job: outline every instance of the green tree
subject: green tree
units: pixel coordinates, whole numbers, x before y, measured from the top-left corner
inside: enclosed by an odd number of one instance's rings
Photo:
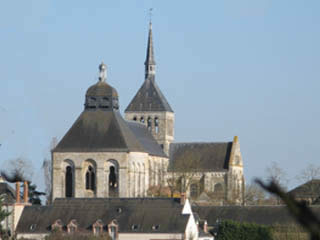
[[[3,208],[4,198],[3,196],[0,196],[0,223],[6,219],[10,214],[11,213],[7,211]],[[0,226],[0,233],[1,239],[8,239],[9,237],[8,232],[7,230],[9,229],[4,229],[1,223]]]

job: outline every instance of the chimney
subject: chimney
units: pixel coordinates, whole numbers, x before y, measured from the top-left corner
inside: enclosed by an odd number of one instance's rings
[[[208,229],[207,222],[205,219],[203,227],[203,231],[206,233],[208,233]]]
[[[16,182],[16,203],[20,203],[20,182]]]
[[[24,203],[28,203],[28,182],[26,181],[24,181],[24,190],[23,199]]]
[[[183,205],[185,204],[186,200],[186,193],[184,192],[180,194],[180,204]]]

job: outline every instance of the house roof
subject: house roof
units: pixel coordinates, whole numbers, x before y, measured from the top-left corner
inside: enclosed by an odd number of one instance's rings
[[[290,194],[297,198],[316,198],[320,197],[320,179],[313,179],[315,180],[311,180],[295,188],[288,192]]]
[[[17,233],[46,233],[51,230],[51,226],[56,220],[60,219],[65,227],[71,220],[75,219],[78,225],[79,230],[86,231],[92,231],[92,226],[96,221],[100,219],[105,227],[115,219],[118,223],[120,233],[184,233],[190,215],[182,215],[182,206],[178,199],[163,198],[74,198],[72,199],[56,199],[52,206],[28,206],[24,208],[19,222],[17,228]],[[158,230],[153,230],[153,226],[159,226]],[[136,224],[136,230],[132,227]],[[29,228],[33,226],[32,230]]]
[[[154,138],[150,132],[145,125],[135,121],[127,121],[127,123],[129,127],[145,150],[146,151],[151,155],[164,157],[168,157],[163,151],[163,150]]]
[[[291,224],[295,223],[295,219],[291,216],[286,206],[193,206],[193,211],[197,212],[201,219],[206,219],[210,226],[216,224],[217,220],[231,220],[241,222],[245,222],[252,223],[269,225],[280,224],[282,225],[287,224]],[[320,207],[313,206],[311,209],[319,218],[320,216]]]
[[[224,171],[228,169],[228,166],[231,152],[232,142],[223,142],[219,143],[174,143],[170,144],[170,149],[169,153],[170,161],[170,170],[175,169],[175,171],[178,171],[185,167],[186,167],[188,171],[188,168],[193,169],[196,171]]]
[[[164,111],[169,112],[173,112],[173,111],[160,89],[157,85],[154,79],[156,77],[153,75],[147,78],[142,85],[126,109],[125,112],[149,111],[157,112],[158,111],[162,112]]]
[[[143,152],[145,151],[143,147],[132,132],[127,124],[118,111],[104,111],[99,109],[95,111],[83,111],[79,117],[54,150],[54,152],[106,152],[128,152],[132,151]]]
[[[8,183],[4,182],[0,182],[0,195],[4,196],[4,202],[5,204],[9,204],[14,203],[16,198],[16,194],[14,190]]]

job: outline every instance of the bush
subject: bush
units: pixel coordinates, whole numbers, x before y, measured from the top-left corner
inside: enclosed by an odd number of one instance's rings
[[[217,239],[220,240],[272,240],[272,232],[271,227],[256,224],[248,223],[242,223],[226,220],[228,221],[222,221],[219,225],[217,231]]]

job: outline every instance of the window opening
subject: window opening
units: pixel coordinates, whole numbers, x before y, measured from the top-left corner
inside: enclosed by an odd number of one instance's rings
[[[118,184],[117,179],[116,170],[114,166],[110,166],[109,171],[110,171],[109,176],[109,196],[116,197],[118,196]]]
[[[66,169],[66,173],[65,180],[66,178],[65,187],[65,194],[67,198],[69,197],[73,197],[73,175],[72,168],[71,166],[67,166]]]
[[[155,129],[155,133],[158,134],[159,132],[159,121],[158,117],[155,117],[154,122]]]
[[[87,171],[86,174],[86,189],[95,191],[95,174],[92,166],[89,166]]]
[[[137,121],[137,117],[135,116],[133,119],[133,121]]]
[[[196,183],[192,184],[191,183],[190,190],[191,198],[196,198],[198,195],[198,184]]]
[[[152,122],[151,117],[148,117],[147,124],[148,130],[151,131],[152,127]]]
[[[141,123],[144,123],[145,122],[144,117],[141,117],[140,120]]]

